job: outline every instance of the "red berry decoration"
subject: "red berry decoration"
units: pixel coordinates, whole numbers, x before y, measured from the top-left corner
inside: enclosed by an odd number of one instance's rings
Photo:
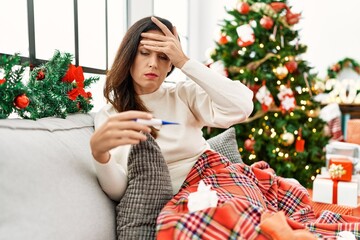
[[[274,23],[272,18],[268,16],[263,16],[260,21],[260,24],[264,29],[269,30],[272,28]]]
[[[228,37],[225,35],[221,35],[221,36],[218,42],[220,45],[226,45],[224,44],[228,43]]]
[[[0,85],[4,84],[6,81],[6,79],[4,78],[2,79],[0,79]]]
[[[241,14],[248,14],[250,10],[250,7],[248,3],[244,2],[238,2],[236,6],[237,11]]]
[[[293,60],[291,60],[289,61],[284,64],[286,68],[287,68],[289,73],[292,73],[296,71],[298,66],[297,62]]]
[[[254,150],[255,140],[253,139],[247,139],[246,141],[245,139],[244,146],[245,150],[250,151],[250,152]]]
[[[43,71],[41,70],[40,70],[37,75],[36,78],[38,80],[43,80],[45,77],[45,75]]]
[[[23,94],[19,95],[15,98],[14,103],[17,108],[22,109],[26,108],[29,105],[30,101],[28,97],[27,98],[26,94]]]

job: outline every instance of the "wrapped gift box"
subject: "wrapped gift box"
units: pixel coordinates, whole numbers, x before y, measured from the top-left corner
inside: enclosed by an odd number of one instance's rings
[[[360,197],[360,175],[358,174],[354,175],[352,175],[351,181],[353,182],[357,182],[358,184],[358,197]],[[321,170],[321,172],[318,176],[322,178],[329,178],[330,180],[330,175],[327,168],[326,167],[322,167]]]
[[[342,206],[357,207],[358,203],[358,181],[356,180],[349,182],[338,181],[334,181],[329,178],[325,178],[324,176],[318,175],[315,179],[313,183],[313,201],[322,203],[342,205]]]
[[[313,202],[312,204],[314,212],[317,218],[318,217],[319,217],[322,212],[326,210],[343,215],[349,215],[353,216],[360,217],[360,196],[358,196],[358,203],[357,207],[355,207],[343,206],[335,204],[330,204],[317,202]],[[309,194],[312,199],[312,189],[308,189]]]
[[[360,130],[359,132],[360,126],[360,119],[349,119],[347,122],[346,141],[350,143],[359,144],[360,144]]]
[[[331,158],[329,162],[329,171],[328,169],[331,178],[334,180],[343,181],[351,181],[352,177],[353,169],[353,165],[352,161],[347,158]]]
[[[342,142],[332,142],[326,145],[326,166],[328,169],[329,165],[330,159],[335,158],[346,158],[353,162],[353,174],[360,174],[360,145],[352,143]]]

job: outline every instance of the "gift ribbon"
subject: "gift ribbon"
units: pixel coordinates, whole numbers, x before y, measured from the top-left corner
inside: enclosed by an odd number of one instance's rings
[[[332,179],[333,181],[333,191],[332,200],[332,204],[337,204],[338,194],[338,183],[339,181]]]

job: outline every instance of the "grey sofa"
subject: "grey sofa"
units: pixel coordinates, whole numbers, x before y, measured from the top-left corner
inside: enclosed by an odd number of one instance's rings
[[[115,203],[104,194],[97,181],[90,151],[89,140],[93,130],[93,114],[73,114],[64,119],[58,118],[45,118],[37,120],[11,119],[0,120],[0,239],[5,240],[30,239],[35,240],[80,240],[84,239],[91,240],[107,240],[116,239],[115,212]]]
[[[21,240],[25,239],[38,240],[109,240],[116,239],[116,221],[115,211],[116,203],[109,199],[99,186],[93,165],[89,142],[93,131],[93,114],[71,114],[66,119],[49,117],[36,120],[12,119],[6,119],[0,120],[0,240]],[[235,129],[231,128],[208,140],[211,147],[229,158],[232,162],[242,162],[235,137]]]

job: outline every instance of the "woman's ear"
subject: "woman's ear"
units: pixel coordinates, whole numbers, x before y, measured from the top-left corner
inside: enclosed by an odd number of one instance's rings
[[[172,62],[169,66],[168,71],[168,73],[170,73],[173,67]]]

